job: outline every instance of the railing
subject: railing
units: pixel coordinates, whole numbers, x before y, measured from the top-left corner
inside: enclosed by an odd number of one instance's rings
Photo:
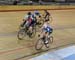
[[[56,5],[54,4],[59,5],[69,5],[73,4],[74,6],[75,2],[74,0],[72,1],[73,0],[60,1],[55,0],[57,1],[44,2],[43,1],[39,2],[35,2],[27,0],[16,1],[12,0],[0,0],[0,5]]]

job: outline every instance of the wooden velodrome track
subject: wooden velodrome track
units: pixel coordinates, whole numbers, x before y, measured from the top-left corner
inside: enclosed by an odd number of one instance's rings
[[[20,11],[16,12],[18,11],[15,11],[11,12],[0,12],[0,60],[15,60],[13,59],[20,60],[27,60],[24,58],[30,55],[35,54],[37,52],[39,52],[34,49],[35,43],[37,39],[37,35],[32,39],[30,39],[26,37],[26,39],[24,40],[18,41],[17,36],[17,34],[18,28],[20,24],[21,23],[24,16],[28,11]],[[52,35],[54,36],[54,41],[50,48],[50,49],[53,48],[54,48],[65,45],[75,43],[75,9],[71,9],[67,10],[69,9],[65,10],[66,9],[62,10],[49,10],[50,14],[51,13],[53,19],[53,23],[52,21],[51,25],[54,29],[54,31]],[[41,10],[40,13],[43,13],[43,10]],[[46,50],[45,48],[41,51]]]

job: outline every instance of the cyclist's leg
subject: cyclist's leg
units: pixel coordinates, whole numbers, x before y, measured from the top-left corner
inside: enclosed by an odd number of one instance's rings
[[[48,44],[48,40],[47,40],[49,33],[46,28],[45,30],[44,28],[44,34],[43,34],[45,37],[45,41],[44,39],[45,44]]]
[[[28,26],[29,25],[29,21],[26,21],[25,25]]]
[[[43,39],[44,43],[47,43],[46,38],[47,34],[46,30],[43,30],[41,34],[42,35],[41,38]]]
[[[29,30],[30,34],[32,34],[33,24],[34,24],[33,21],[32,21],[29,26]]]
[[[46,30],[45,35],[45,44],[48,44],[48,40],[47,39],[49,31],[48,33]]]
[[[24,28],[26,32],[28,31],[29,27],[29,22],[27,20],[26,23],[25,23],[23,28]]]
[[[37,24],[37,19],[38,18],[34,17],[33,21]]]
[[[30,33],[32,33],[32,26],[30,26],[29,29]]]

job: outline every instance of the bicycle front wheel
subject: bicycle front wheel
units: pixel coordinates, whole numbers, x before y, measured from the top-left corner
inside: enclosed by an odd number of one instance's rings
[[[40,20],[38,27],[41,28],[44,23],[44,20]]]
[[[36,50],[39,50],[43,47],[44,43],[41,38],[37,40],[35,47]]]
[[[25,35],[25,29],[21,29],[18,33],[17,37],[18,37],[19,40],[23,40],[23,39]]]

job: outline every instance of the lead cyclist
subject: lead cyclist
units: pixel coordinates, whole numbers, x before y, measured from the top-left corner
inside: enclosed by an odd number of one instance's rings
[[[50,26],[48,21],[45,21],[45,22],[41,28],[41,33],[40,38],[43,38],[48,37],[49,38],[51,33],[53,32],[53,28]],[[44,39],[46,41],[44,41],[47,45],[48,41],[49,40]]]

